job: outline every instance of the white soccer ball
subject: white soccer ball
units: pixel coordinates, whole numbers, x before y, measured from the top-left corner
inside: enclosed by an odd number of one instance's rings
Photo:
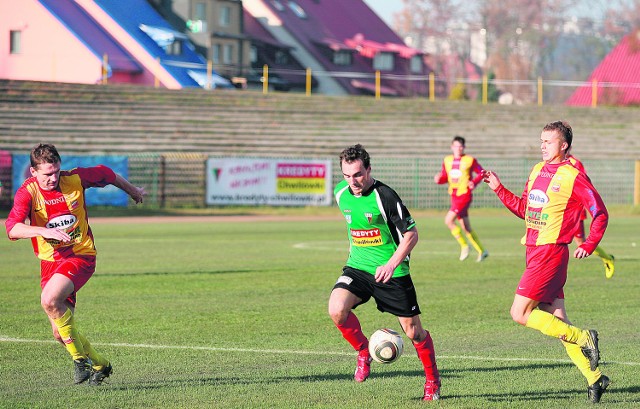
[[[402,355],[403,349],[403,340],[399,333],[391,329],[383,328],[374,332],[370,338],[369,343],[369,351],[372,358],[377,362],[386,364],[391,363],[398,359]]]

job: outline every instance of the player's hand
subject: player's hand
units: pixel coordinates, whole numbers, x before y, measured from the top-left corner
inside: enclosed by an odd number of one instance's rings
[[[578,247],[574,252],[574,257],[578,259],[581,259],[589,257],[590,254],[587,251],[580,247]]]
[[[474,182],[473,181],[469,181],[468,184],[468,188],[469,190],[473,190],[475,187],[476,186]]]
[[[438,183],[440,178],[440,174],[436,174],[435,176],[434,174],[434,182],[437,184]]]
[[[394,272],[394,269],[387,265],[383,265],[377,267],[375,276],[376,282],[380,282],[385,283],[389,281],[392,277]]]
[[[500,180],[496,173],[492,171],[488,170],[483,170],[482,173],[483,181],[489,185],[489,186],[492,190],[496,190],[501,184]]]
[[[147,193],[143,187],[135,187],[133,191],[130,193],[130,197],[134,200],[136,204],[144,202],[143,201],[144,197]]]
[[[61,230],[54,228],[42,228],[40,234],[43,238],[56,240],[65,243],[71,242],[71,238],[69,234],[63,230]]]

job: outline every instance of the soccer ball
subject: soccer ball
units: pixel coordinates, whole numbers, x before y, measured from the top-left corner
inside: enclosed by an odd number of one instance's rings
[[[374,332],[370,338],[369,343],[369,351],[372,358],[377,362],[386,364],[391,363],[398,359],[402,355],[403,349],[403,340],[399,333],[391,329],[383,328]]]

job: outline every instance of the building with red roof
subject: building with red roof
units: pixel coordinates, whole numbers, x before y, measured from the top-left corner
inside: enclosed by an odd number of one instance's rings
[[[597,80],[597,104],[613,105],[618,106],[640,105],[640,28],[636,30],[624,37],[621,41],[602,61],[594,70],[588,78],[589,83],[578,88],[566,102],[567,105],[576,106],[592,106],[592,82]]]

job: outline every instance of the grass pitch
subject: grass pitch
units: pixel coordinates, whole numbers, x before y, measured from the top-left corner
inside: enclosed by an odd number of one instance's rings
[[[472,224],[491,254],[484,263],[475,263],[475,254],[464,262],[457,261],[458,247],[443,224],[441,214],[417,216],[420,240],[412,256],[412,274],[418,293],[423,323],[432,332],[443,384],[440,402],[421,403],[424,374],[408,340],[404,356],[391,365],[373,364],[371,378],[361,385],[352,381],[356,355],[334,327],[325,310],[329,293],[347,257],[347,239],[344,223],[336,212],[335,219],[324,217],[314,221],[292,221],[283,215],[278,222],[231,222],[210,218],[164,223],[119,223],[96,221],[92,224],[99,252],[97,273],[79,293],[77,319],[82,331],[113,364],[114,373],[101,388],[72,385],[72,364],[65,350],[52,341],[48,322],[39,305],[39,267],[28,241],[0,241],[0,408],[315,408],[422,407],[426,405],[451,408],[586,408],[586,382],[569,360],[559,341],[513,323],[508,312],[516,285],[524,267],[524,249],[519,243],[524,223],[506,212],[472,211]],[[613,216],[602,246],[616,256],[616,274],[606,281],[600,259],[572,260],[566,291],[568,315],[578,327],[599,329],[603,371],[614,381],[601,403],[604,407],[629,408],[640,406],[640,277],[640,216]],[[382,327],[401,328],[393,316],[379,313],[372,301],[356,310],[367,335]]]

